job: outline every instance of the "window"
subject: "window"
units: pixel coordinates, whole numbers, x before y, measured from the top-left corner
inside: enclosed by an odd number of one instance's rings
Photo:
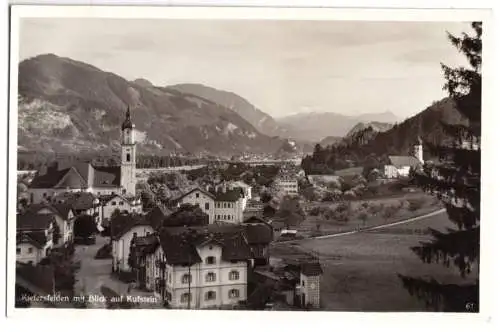
[[[212,272],[208,272],[205,278],[206,283],[207,282],[212,282],[216,281],[216,274]]]
[[[188,301],[191,302],[191,294],[189,293],[183,293],[181,296],[181,303],[187,303]]]
[[[171,283],[172,281],[172,277],[171,279],[172,275],[170,272],[168,275],[168,283]]]
[[[217,220],[220,220],[221,218],[221,216],[219,215],[217,215]]]
[[[114,201],[110,204],[114,206],[116,205],[116,202]]]
[[[216,260],[215,257],[211,256],[210,256],[206,258],[205,262],[207,265],[211,265],[215,264]]]
[[[237,271],[231,271],[229,274],[229,280],[238,280],[239,278],[239,272]]]
[[[150,277],[146,276],[146,283],[149,284],[149,278]]]
[[[302,282],[302,286],[305,286],[305,282],[303,280]]]
[[[28,247],[28,252],[29,254],[33,253],[33,249],[31,246],[29,249]]]
[[[209,210],[210,206],[208,202],[206,203],[205,204],[205,210]]]
[[[16,254],[21,254],[21,248],[17,247],[19,248],[16,248]]]
[[[239,290],[237,289],[231,289],[228,294],[229,298],[239,298],[240,294]]]
[[[121,200],[119,203],[120,207],[121,206],[124,204]]]
[[[44,199],[47,195],[47,193],[44,192],[43,195]]]
[[[185,284],[190,283],[192,280],[192,278],[190,274],[184,274],[182,277],[182,283]]]
[[[214,300],[216,299],[216,295],[215,291],[209,291],[205,293],[205,300]]]
[[[126,161],[129,162],[130,162],[131,157],[130,154],[131,153],[127,153],[126,157]]]
[[[199,198],[199,193],[196,193],[195,197],[196,195],[196,198]]]
[[[137,237],[137,232],[134,232],[133,234],[133,238]]]

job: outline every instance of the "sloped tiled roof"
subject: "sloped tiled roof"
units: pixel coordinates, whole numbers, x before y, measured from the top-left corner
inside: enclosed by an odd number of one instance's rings
[[[419,160],[413,156],[389,156],[390,163],[396,167],[399,168],[407,166],[413,167],[417,166],[421,164]]]
[[[52,204],[44,203],[41,203],[37,204],[30,204],[26,212],[39,213],[37,212],[45,208],[46,208],[61,216],[64,220],[65,219],[67,218],[69,213],[72,209],[72,205],[65,203],[56,203]]]
[[[195,247],[212,242],[218,245],[222,246],[222,259],[226,261],[237,260],[248,260],[251,256],[250,248],[246,242],[239,228],[235,228],[223,227],[217,228],[221,226],[211,227],[206,226],[202,227],[188,229],[179,227],[165,230],[160,236],[160,243],[165,254],[168,264],[177,265],[202,262]],[[188,237],[188,232],[195,229],[195,233]]]
[[[61,170],[55,169],[48,169],[46,174],[38,174],[34,177],[29,186],[31,188],[51,188],[57,185],[60,181],[66,174],[70,170],[68,169]]]
[[[49,228],[50,224],[55,222],[55,217],[51,214],[38,214],[31,212],[27,212],[23,214],[17,215],[17,230],[44,230]]]
[[[93,194],[89,192],[69,192],[58,195],[53,199],[57,201],[62,201],[63,203],[68,204],[75,210],[86,210],[91,209],[94,205],[94,200],[98,197]]]
[[[16,235],[16,244],[27,243],[33,244],[36,247],[40,249],[44,247],[46,243],[47,239],[45,235],[44,231],[34,231],[32,232],[18,232]]]
[[[144,215],[134,214],[121,214],[116,216],[110,221],[111,227],[111,239],[118,239],[127,232],[135,226],[148,225],[152,226],[149,222]]]
[[[154,252],[159,244],[159,242],[158,238],[156,234],[151,234],[149,235],[137,237],[134,240],[134,244],[139,255],[149,254]]]
[[[243,190],[240,188],[235,188],[231,190],[227,190],[226,192],[220,192],[215,194],[215,201],[224,202],[235,202],[237,201],[244,196]]]
[[[215,196],[211,193],[198,187],[196,187],[182,194],[173,200],[178,201],[196,191],[200,191],[202,193],[208,196],[213,199],[215,199]]]
[[[108,187],[113,186],[120,187],[121,168],[118,166],[94,166],[87,162],[79,162],[65,167],[61,165],[58,167],[51,167],[47,168],[47,172],[44,174],[37,174],[30,184],[30,188],[52,188],[58,184],[64,177],[67,174],[73,169],[76,171],[83,181],[82,186],[85,188],[89,186],[98,187]]]
[[[255,244],[269,244],[273,239],[273,228],[266,223],[261,223],[257,224],[244,224],[244,231],[247,241],[250,245]]]
[[[108,187],[113,186],[120,187],[121,170],[120,166],[94,166],[94,175],[92,183],[91,181],[93,187]]]

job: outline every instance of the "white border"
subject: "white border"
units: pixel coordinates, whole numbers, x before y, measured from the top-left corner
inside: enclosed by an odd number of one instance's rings
[[[497,221],[487,208],[492,206],[498,182],[492,168],[488,168],[483,164],[483,183],[492,184],[483,188],[483,228],[481,236],[481,313],[477,315],[453,315],[416,313],[399,315],[391,314],[376,314],[297,312],[292,313],[274,312],[228,312],[143,310],[139,311],[79,310],[69,310],[55,309],[15,309],[13,295],[15,272],[11,267],[8,272],[7,314],[18,324],[34,323],[32,319],[36,317],[38,324],[47,323],[54,328],[73,328],[72,320],[86,320],[85,329],[92,328],[97,320],[111,318],[113,322],[110,328],[117,329],[123,326],[138,328],[150,328],[143,323],[158,319],[165,329],[173,329],[173,324],[188,329],[203,320],[203,324],[210,323],[223,329],[270,330],[290,328],[304,330],[311,329],[322,317],[327,323],[325,329],[336,330],[341,322],[362,326],[370,324],[370,329],[380,326],[408,330],[421,330],[429,326],[440,330],[454,323],[459,325],[453,327],[454,331],[458,329],[475,330],[490,323],[496,298],[492,287],[497,278],[493,278],[492,267],[498,263],[493,259],[496,248],[489,222]],[[483,82],[484,91],[483,110],[483,149],[494,155],[494,127],[499,121],[492,106],[494,101],[493,70],[494,65],[491,11],[484,10],[394,9],[267,8],[185,7],[96,7],[74,6],[69,7],[43,6],[14,6],[11,13],[10,96],[9,169],[17,170],[17,89],[19,42],[17,35],[20,17],[77,17],[173,19],[258,19],[305,20],[437,21],[465,21],[480,20],[484,21]],[[15,208],[16,172],[10,172],[8,205],[13,208],[9,210],[9,219],[8,239],[15,239]],[[8,265],[15,266],[14,244],[9,240]]]

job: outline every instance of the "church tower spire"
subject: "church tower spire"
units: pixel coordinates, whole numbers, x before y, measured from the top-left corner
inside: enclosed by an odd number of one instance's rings
[[[128,107],[125,115],[125,119],[121,127],[121,166],[120,185],[123,193],[129,195],[135,195],[136,177],[136,153],[135,130],[135,125],[133,124],[131,119],[130,108]]]
[[[420,136],[418,136],[414,146],[414,156],[419,160],[421,164],[424,164],[423,153],[423,144],[422,140]]]

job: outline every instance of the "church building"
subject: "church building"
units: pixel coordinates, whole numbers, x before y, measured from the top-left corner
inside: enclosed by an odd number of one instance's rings
[[[120,166],[97,166],[87,162],[83,162],[70,165],[66,165],[59,163],[49,167],[45,167],[40,170],[35,177],[28,188],[30,203],[38,203],[50,201],[54,197],[60,194],[68,192],[90,192],[97,196],[116,194],[124,196],[135,196],[136,178],[136,153],[135,126],[131,120],[130,109],[127,109],[125,120],[121,127],[121,162]]]
[[[384,170],[385,177],[390,179],[395,178],[408,177],[412,168],[416,168],[421,166],[424,164],[423,151],[423,145],[422,141],[420,137],[418,137],[414,147],[412,156],[405,156],[389,155],[389,164],[385,165]]]

